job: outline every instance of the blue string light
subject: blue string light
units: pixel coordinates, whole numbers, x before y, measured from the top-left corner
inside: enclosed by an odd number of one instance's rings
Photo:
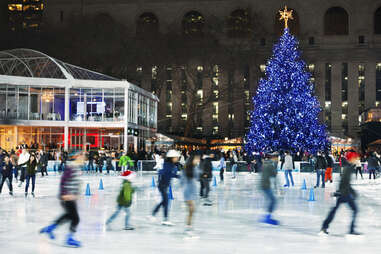
[[[306,69],[306,64],[300,57],[300,53],[297,39],[290,33],[288,28],[286,28],[278,43],[273,46],[273,55],[268,62],[265,70],[266,78],[260,80],[256,95],[253,98],[254,109],[251,113],[250,118],[251,125],[249,131],[246,136],[246,150],[250,152],[271,152],[283,150],[298,151],[304,151],[314,154],[318,151],[325,150],[329,147],[329,143],[326,132],[326,126],[318,122],[318,116],[321,110],[319,102],[313,92],[313,85],[310,81],[310,74]]]

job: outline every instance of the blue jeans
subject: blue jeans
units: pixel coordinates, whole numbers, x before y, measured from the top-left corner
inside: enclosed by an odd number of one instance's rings
[[[236,174],[237,164],[233,164],[232,167],[232,176],[235,177],[236,177]]]
[[[290,186],[289,176],[290,178],[292,186],[294,186],[294,183],[292,174],[292,170],[285,169],[284,171],[286,183],[285,185],[288,186]]]
[[[276,205],[276,199],[271,189],[264,189],[263,191],[265,195],[265,196],[269,201],[269,205],[267,211],[267,212],[271,214],[273,211]]]
[[[29,192],[28,191],[30,180],[31,178],[32,182],[32,192],[34,192],[35,186],[36,175],[26,175],[26,180],[25,193]]]
[[[112,223],[112,222],[119,214],[121,210],[124,210],[125,214],[126,212],[125,221],[125,227],[128,227],[129,225],[130,212],[130,208],[129,207],[117,206],[117,209],[111,216],[107,221],[106,224],[108,224]]]
[[[162,198],[162,202],[157,205],[152,214],[154,217],[159,210],[161,206],[163,206],[164,212],[164,218],[167,219],[168,217],[168,206],[169,202],[168,195],[168,186],[160,186],[159,184],[159,188],[158,188],[161,194]]]
[[[317,180],[316,187],[319,187],[320,183],[320,176],[322,180],[322,186],[324,189],[325,185],[325,169],[317,169]]]

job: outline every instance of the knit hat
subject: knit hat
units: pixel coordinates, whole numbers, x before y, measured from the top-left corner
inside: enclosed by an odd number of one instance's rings
[[[347,152],[346,156],[345,156],[347,161],[349,162],[353,162],[352,161],[359,158],[360,157],[358,153],[352,151],[348,151],[350,152]]]
[[[136,177],[136,173],[132,171],[128,170],[124,172],[119,176],[119,178],[123,178],[122,179],[131,181],[132,180]]]

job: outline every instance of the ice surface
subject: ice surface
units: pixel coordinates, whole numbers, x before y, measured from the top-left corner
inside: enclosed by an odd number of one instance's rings
[[[359,195],[358,204],[360,209],[358,219],[358,230],[363,233],[364,237],[350,238],[345,236],[348,229],[351,216],[350,210],[345,206],[339,209],[336,217],[330,228],[330,232],[335,235],[327,238],[317,236],[322,222],[335,200],[329,195],[335,190],[339,176],[335,175],[333,184],[328,183],[326,189],[315,189],[316,202],[308,202],[308,192],[301,190],[302,179],[306,179],[308,188],[312,186],[316,176],[308,173],[295,175],[297,185],[292,189],[277,188],[278,206],[274,216],[283,224],[279,227],[269,226],[258,223],[258,219],[263,213],[264,202],[262,194],[258,189],[259,175],[240,174],[237,180],[231,180],[228,174],[224,185],[218,181],[218,187],[212,187],[211,197],[215,204],[209,208],[198,204],[193,226],[199,239],[184,239],[185,208],[182,198],[181,188],[176,179],[173,184],[174,200],[171,204],[170,219],[177,224],[173,227],[166,227],[150,222],[146,218],[159,200],[158,191],[150,187],[153,174],[147,173],[136,178],[135,183],[139,188],[135,196],[132,211],[131,224],[136,227],[136,231],[122,231],[124,213],[113,223],[113,232],[106,231],[104,224],[106,219],[114,210],[121,180],[114,176],[83,176],[83,193],[85,193],[85,185],[90,182],[92,197],[83,196],[79,203],[81,221],[76,237],[83,242],[83,249],[70,249],[62,247],[63,239],[68,229],[68,225],[63,226],[57,230],[57,240],[53,243],[38,234],[39,229],[58,217],[62,211],[57,198],[59,176],[50,175],[44,178],[37,177],[36,198],[24,198],[23,189],[14,184],[15,196],[10,198],[6,185],[0,197],[0,243],[1,253],[17,254],[80,253],[152,253],[179,254],[216,253],[220,254],[265,253],[285,254],[310,253],[361,253],[366,254],[381,253],[381,183],[379,179],[376,184],[369,184],[369,180],[359,180],[353,184]],[[104,191],[98,191],[99,179],[103,178]],[[278,177],[278,186],[283,186],[283,177],[280,173]]]

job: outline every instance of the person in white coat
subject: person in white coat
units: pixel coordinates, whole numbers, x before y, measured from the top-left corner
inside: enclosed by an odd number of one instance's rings
[[[285,178],[286,183],[285,183],[284,187],[290,187],[290,181],[291,181],[292,186],[294,186],[294,183],[292,174],[292,170],[295,168],[294,163],[293,157],[291,156],[290,152],[286,151],[285,154],[284,158],[281,165],[281,169],[284,170]],[[289,179],[290,177],[290,180]]]
[[[20,188],[25,179],[25,177],[27,166],[28,161],[29,163],[30,156],[29,152],[24,148],[23,147],[21,154],[19,156],[18,163],[18,167],[19,167],[21,172],[20,173],[20,181],[19,186]]]

